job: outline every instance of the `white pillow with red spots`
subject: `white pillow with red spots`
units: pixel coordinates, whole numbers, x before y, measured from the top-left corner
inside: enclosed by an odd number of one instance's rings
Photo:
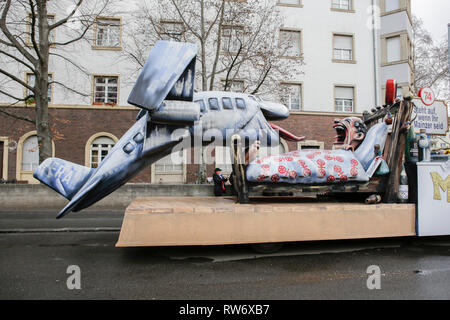
[[[351,150],[300,150],[292,152],[279,155],[267,156],[256,159],[249,164],[246,171],[247,180],[253,182],[285,183],[300,184],[331,183],[344,183],[350,181],[369,181],[369,177],[360,163]]]

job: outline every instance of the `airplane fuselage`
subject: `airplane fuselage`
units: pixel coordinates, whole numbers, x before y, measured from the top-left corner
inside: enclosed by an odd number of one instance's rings
[[[135,123],[117,143],[106,157],[92,173],[88,179],[67,205],[61,212],[59,217],[71,211],[79,211],[93,204],[123,185],[147,166],[172,153],[174,147],[181,143],[185,138],[190,137],[192,142],[199,138],[205,144],[220,140],[224,142],[229,141],[232,135],[238,133],[254,140],[261,139],[261,134],[269,136],[269,142],[279,139],[278,134],[269,125],[262,111],[265,103],[245,94],[228,92],[202,92],[194,95],[194,102],[200,105],[200,118],[190,126],[172,124],[172,125],[153,123],[150,111],[140,118]],[[290,114],[285,106],[279,104],[280,112],[275,116],[279,118]]]

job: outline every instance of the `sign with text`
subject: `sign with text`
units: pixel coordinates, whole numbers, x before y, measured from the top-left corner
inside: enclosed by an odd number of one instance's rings
[[[431,88],[427,87],[423,87],[425,88],[421,88],[418,95],[421,99],[422,103],[428,106],[432,105],[435,101],[435,97],[434,93]]]
[[[417,234],[421,236],[450,235],[450,160],[446,162],[417,162],[418,176],[418,185]]]
[[[441,135],[445,135],[448,130],[448,112],[446,104],[442,101],[436,100],[432,105],[428,106],[423,103],[420,99],[414,99],[414,108],[412,117],[415,118],[413,125],[415,133],[420,133],[420,129],[426,129],[426,134]]]

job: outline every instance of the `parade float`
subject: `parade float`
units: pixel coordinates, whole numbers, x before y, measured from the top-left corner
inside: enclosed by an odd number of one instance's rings
[[[233,186],[237,195],[223,198],[199,197],[139,198],[127,206],[117,246],[215,245],[220,244],[262,244],[292,241],[345,239],[408,236],[432,234],[450,234],[449,207],[449,163],[421,161],[417,178],[415,163],[406,167],[410,182],[409,203],[397,203],[402,192],[401,177],[405,153],[417,139],[410,137],[415,105],[411,98],[397,99],[395,80],[389,80],[386,85],[385,104],[364,113],[362,118],[348,117],[330,123],[336,131],[335,149],[329,150],[300,150],[284,154],[261,155],[259,148],[277,145],[281,137],[292,142],[304,139],[269,121],[286,119],[290,112],[285,106],[242,93],[216,92],[194,93],[196,46],[188,43],[158,41],[153,49],[127,101],[141,109],[135,122],[95,170],[53,157],[44,161],[34,173],[34,177],[66,197],[70,202],[58,213],[58,219],[72,211],[76,212],[86,208],[113,192],[146,167],[183,146],[196,147],[195,141],[200,141],[201,146],[208,145],[212,140],[231,147],[233,163]],[[423,196],[431,189],[421,190],[428,184],[434,187],[433,199],[440,205],[427,203]],[[445,213],[431,217],[429,208],[438,206]],[[432,159],[423,157],[428,146],[422,142],[418,148],[424,161]],[[439,230],[429,231],[431,225],[441,225]],[[427,221],[427,228],[421,228],[421,221]],[[447,192],[447,197],[440,197],[440,191]],[[432,171],[422,174],[422,167]],[[419,193],[415,192],[419,183]]]

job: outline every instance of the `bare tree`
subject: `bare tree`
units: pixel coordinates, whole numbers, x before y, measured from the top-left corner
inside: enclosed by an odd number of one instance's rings
[[[225,0],[147,0],[142,2],[134,15],[133,24],[129,26],[127,36],[128,41],[124,46],[124,51],[129,60],[133,62],[135,67],[133,75],[142,68],[151,48],[157,40],[170,40],[196,43],[199,49],[196,72],[196,88],[203,91],[210,90],[241,91],[277,99],[281,89],[280,80],[289,81],[301,73],[302,59],[300,48],[300,36],[298,32],[293,34],[298,36],[298,40],[288,37],[280,37],[280,29],[283,25],[284,19],[276,4],[277,0],[249,0],[245,1]],[[198,181],[201,183],[206,173],[205,165],[201,159],[198,172]],[[198,148],[199,159],[203,158],[203,149]]]
[[[52,128],[49,123],[48,102],[48,87],[53,84],[71,92],[83,96],[87,95],[68,84],[57,81],[49,76],[49,65],[52,59],[60,59],[66,64],[88,75],[88,73],[79,63],[69,56],[63,47],[72,45],[81,40],[86,40],[89,31],[95,22],[98,15],[103,14],[112,0],[87,1],[79,0],[62,0],[58,1],[36,0],[7,0],[0,3],[0,62],[0,94],[7,97],[12,106],[20,103],[24,104],[34,104],[34,119],[17,115],[4,106],[0,108],[1,113],[25,121],[34,123],[36,127],[39,149],[39,161],[41,162],[52,155]],[[63,17],[57,20],[49,12],[48,6],[52,6],[53,10],[64,13]],[[30,74],[33,81],[24,80],[19,74]],[[58,30],[59,40],[54,36],[57,29]],[[21,90],[27,93],[25,95],[21,94]]]
[[[150,49],[159,39],[192,42],[199,46],[197,77],[198,88],[204,91],[218,89],[229,91],[236,83],[241,84],[239,91],[264,94],[273,93],[281,79],[288,80],[301,73],[302,59],[299,48],[297,55],[286,58],[288,52],[292,52],[292,39],[279,37],[279,31],[283,24],[283,18],[276,5],[276,0],[258,0],[238,1],[216,0],[147,0],[142,3],[134,18],[134,25],[128,29],[128,42],[125,46],[124,52],[135,65],[136,69],[140,69],[143,65]]]
[[[415,77],[414,88],[417,93],[420,88],[427,86],[432,88],[438,98],[449,100],[450,98],[448,59],[448,38],[437,43],[432,37],[428,30],[424,29],[423,21],[417,17],[413,17],[414,49],[414,73]]]

